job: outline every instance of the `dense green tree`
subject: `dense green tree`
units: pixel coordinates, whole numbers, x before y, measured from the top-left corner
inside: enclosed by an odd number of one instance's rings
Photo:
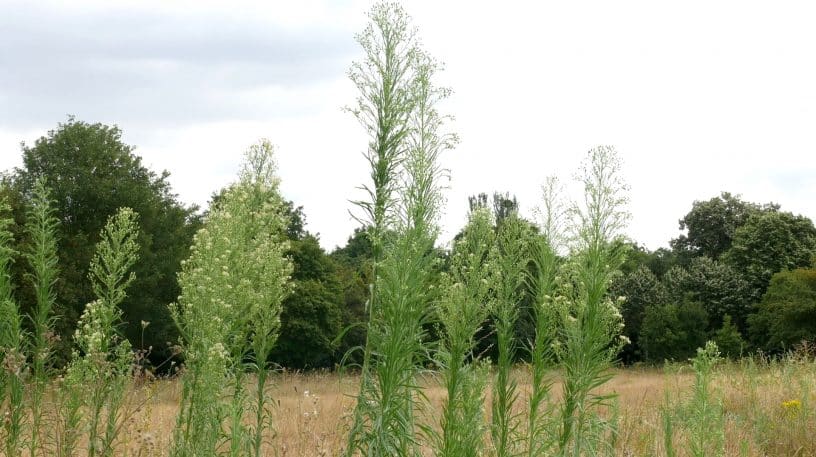
[[[739,195],[733,195],[725,191],[719,196],[706,201],[695,201],[690,212],[679,221],[680,229],[688,232],[670,242],[676,253],[684,259],[689,260],[694,257],[707,256],[716,260],[731,247],[732,240],[737,229],[747,222],[749,217],[753,214],[764,211],[778,209],[776,205],[770,204],[762,206],[741,200]]]
[[[469,211],[471,213],[478,209],[483,208],[488,208],[488,194],[483,192],[476,195],[472,195],[468,197]]]
[[[343,321],[342,309],[344,298],[342,285],[338,277],[336,264],[321,248],[316,237],[306,233],[302,238],[291,240],[288,254],[292,260],[294,267],[292,278],[294,286],[293,292],[283,303],[280,334],[277,344],[271,356],[272,360],[281,365],[292,368],[311,368],[331,366],[334,361],[335,349],[333,342],[340,332]]]
[[[707,257],[699,257],[692,260],[686,268],[679,266],[674,266],[665,274],[662,282],[666,286],[669,302],[680,303],[687,301],[693,301],[701,304],[706,310],[710,318],[710,331],[718,328],[722,323],[724,314],[729,314],[741,330],[745,330],[745,318],[751,310],[752,301],[750,288],[741,274],[728,265],[722,262],[715,261]]]
[[[683,361],[693,356],[697,348],[705,344],[708,334],[705,330],[709,324],[706,311],[700,304],[693,302],[688,302],[681,305],[674,304],[649,306],[645,312],[639,338],[640,346],[644,360],[653,363],[659,363],[665,360]]]
[[[500,226],[504,220],[513,215],[517,215],[519,211],[519,204],[515,195],[511,196],[509,192],[502,193],[498,192],[494,192],[492,200],[493,202],[493,208],[494,218],[497,226]]]
[[[753,299],[758,302],[764,293],[773,274],[783,270],[809,266],[816,252],[816,229],[809,218],[787,212],[769,211],[756,214],[750,217],[747,222],[736,230],[731,247],[724,256],[724,260],[736,270],[743,273],[750,285]]]
[[[677,264],[677,259],[675,253],[670,249],[660,247],[656,250],[651,252],[648,261],[647,265],[658,278],[662,278],[668,271],[670,269]]]
[[[23,145],[23,167],[16,170],[15,185],[24,198],[30,195],[37,178],[44,177],[51,188],[59,225],[59,268],[61,275],[56,285],[57,302],[65,312],[61,319],[65,325],[76,322],[84,306],[94,298],[87,272],[99,234],[107,219],[121,207],[131,207],[139,216],[141,226],[138,241],[140,247],[139,260],[133,269],[137,277],[123,305],[125,326],[124,332],[136,348],[152,346],[155,359],[162,359],[169,354],[166,342],[175,340],[176,333],[167,311],[167,304],[175,300],[180,292],[176,276],[181,260],[187,257],[193,233],[201,225],[194,208],[185,207],[172,192],[167,173],[157,174],[145,167],[130,145],[123,144],[119,127],[85,123],[69,117],[68,121],[35,142],[33,146]],[[24,307],[31,307],[30,292],[21,291]],[[64,328],[62,339],[70,340],[71,328]],[[151,322],[144,330],[141,321]]]
[[[684,295],[687,300],[698,302],[705,308],[710,320],[711,329],[719,328],[722,323],[725,314],[729,314],[740,329],[745,329],[745,320],[751,308],[751,295],[749,286],[740,273],[727,264],[713,260],[707,257],[700,257],[693,259],[687,270],[688,274],[682,284]]]
[[[343,295],[343,305],[342,309],[343,321],[342,337],[338,343],[337,354],[349,355],[346,362],[355,363],[361,362],[362,351],[352,351],[352,348],[361,348],[365,344],[366,334],[366,328],[364,324],[367,320],[366,304],[369,296],[369,285],[372,281],[371,275],[372,271],[373,252],[371,243],[365,228],[355,228],[353,235],[349,237],[345,246],[336,249],[330,254],[337,268],[337,276],[341,286]]]
[[[662,279],[670,303],[679,303],[685,300],[686,296],[686,288],[689,281],[689,274],[687,270],[679,265],[675,265],[665,273]]]
[[[665,248],[660,248],[654,251],[650,251],[645,247],[635,242],[627,241],[627,250],[629,253],[625,262],[621,267],[621,272],[625,275],[630,274],[642,266],[647,267],[658,278],[662,278],[665,273],[672,267],[676,265],[676,257],[673,251]]]
[[[750,338],[755,345],[767,351],[777,351],[788,349],[804,340],[809,341],[816,341],[816,269],[795,269],[774,274],[761,302],[757,306],[757,313],[749,316]]]
[[[349,265],[353,267],[363,274],[370,268],[370,263],[373,256],[373,251],[371,242],[367,234],[367,228],[359,227],[354,229],[353,234],[349,237],[345,246],[336,248],[331,254],[332,258],[341,263]]]
[[[642,267],[645,267],[651,269],[649,266],[650,256],[648,249],[634,242],[628,241],[624,241],[628,254],[625,261],[621,267],[621,273],[625,276],[630,274]]]
[[[624,327],[621,333],[629,338],[632,343],[624,347],[620,356],[624,363],[632,363],[640,357],[639,337],[642,323],[647,307],[668,304],[668,294],[665,287],[648,267],[643,265],[628,274],[620,276],[612,285],[610,291],[612,295],[625,297],[620,309],[623,319]]]

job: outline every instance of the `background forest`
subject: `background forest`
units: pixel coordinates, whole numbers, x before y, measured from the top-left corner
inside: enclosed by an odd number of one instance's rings
[[[723,353],[731,357],[754,352],[779,353],[802,342],[816,340],[816,229],[809,218],[787,212],[779,203],[746,201],[725,191],[707,200],[691,202],[688,214],[680,215],[678,236],[668,242],[668,247],[650,251],[633,240],[627,242],[631,253],[610,287],[614,294],[622,297],[623,333],[631,341],[618,355],[624,364],[686,360],[709,339],[715,340]],[[119,207],[130,207],[140,216],[139,253],[134,269],[136,279],[122,304],[124,332],[133,347],[148,350],[150,361],[159,366],[171,357],[179,335],[166,307],[180,295],[178,276],[182,259],[187,259],[192,239],[213,205],[217,205],[224,189],[214,189],[209,208],[184,205],[173,192],[170,173],[147,169],[131,145],[123,144],[120,127],[90,123],[70,117],[32,145],[22,145],[23,165],[2,174],[2,196],[11,206],[16,253],[23,253],[32,241],[23,229],[36,183],[42,177],[51,191],[57,219],[59,277],[55,283],[58,348],[57,357],[67,360],[75,325],[84,307],[94,297],[87,271],[102,228]],[[320,246],[318,234],[309,232],[303,207],[286,200],[288,253],[293,265],[293,290],[283,303],[279,338],[269,361],[291,369],[331,368],[339,364],[349,349],[365,344],[365,311],[373,251],[363,226],[349,236],[346,245],[327,252]],[[520,214],[513,193],[487,190],[465,202],[448,202],[469,206],[471,211],[483,207],[493,212],[494,230],[509,219],[518,219],[529,226],[524,236],[539,237],[533,215]],[[16,258],[12,269],[22,313],[29,313],[36,301],[24,259]],[[532,296],[520,300],[524,305],[513,331],[520,342],[533,340]],[[449,271],[451,255],[445,246],[437,246],[438,276]],[[478,343],[481,352],[490,355],[495,347],[495,335],[483,330]],[[519,351],[514,357],[525,359],[529,355]],[[430,339],[439,336],[429,327]]]

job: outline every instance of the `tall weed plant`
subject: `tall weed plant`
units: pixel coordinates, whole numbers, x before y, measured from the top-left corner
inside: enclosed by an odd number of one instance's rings
[[[67,395],[74,398],[67,398],[66,425],[61,447],[66,456],[70,454],[79,436],[76,432],[81,418],[78,408],[83,408],[89,457],[117,455],[117,438],[123,426],[123,407],[134,361],[134,354],[129,341],[120,334],[118,328],[122,323],[122,312],[120,305],[126,297],[126,290],[135,279],[135,275],[131,270],[138,258],[139,246],[137,242],[139,231],[137,214],[129,208],[120,208],[116,214],[110,217],[101,232],[94,257],[90,265],[89,277],[96,300],[87,304],[80,318],[74,338],[77,347],[66,373]]]
[[[497,278],[493,284],[495,291],[494,319],[497,349],[496,373],[492,391],[492,409],[491,436],[493,448],[497,457],[505,457],[517,455],[519,451],[521,417],[515,412],[514,407],[519,397],[517,381],[512,375],[512,369],[519,347],[515,334],[516,323],[519,318],[523,287],[529,261],[528,250],[531,234],[529,224],[514,213],[499,222],[492,255],[497,264]]]
[[[286,224],[271,143],[263,141],[248,151],[239,182],[228,188],[214,205],[201,230],[195,235],[190,257],[183,264],[179,279],[182,291],[178,304],[171,306],[171,313],[180,330],[185,364],[181,405],[174,433],[173,455],[262,455],[263,433],[269,424],[266,384],[268,368],[267,357],[278,335],[282,302],[290,288],[291,261],[284,255],[289,245],[284,240]],[[257,372],[256,396],[251,406],[243,383],[246,369]],[[245,413],[254,412],[252,425],[246,428]]]
[[[538,209],[539,221],[539,235],[533,238],[530,251],[532,269],[527,278],[528,286],[533,298],[533,316],[535,328],[534,340],[530,347],[531,390],[528,407],[525,455],[529,457],[551,454],[556,442],[556,434],[555,407],[551,397],[551,389],[554,383],[553,371],[556,363],[553,343],[557,342],[559,323],[557,310],[563,306],[564,297],[560,293],[562,289],[560,271],[563,265],[563,260],[559,255],[559,249],[563,248],[563,228],[565,212],[562,200],[562,190],[556,177],[549,177],[542,187],[543,206]]]
[[[725,417],[721,401],[714,392],[712,383],[713,369],[722,360],[717,345],[709,340],[703,348],[698,348],[696,356],[691,360],[691,367],[694,373],[694,382],[690,398],[684,403],[673,405],[668,398],[662,414],[665,453],[670,456],[678,454],[675,431],[678,424],[685,433],[685,441],[683,445],[692,457],[715,456],[725,456]]]
[[[495,274],[495,259],[490,258],[495,236],[491,213],[485,208],[477,208],[469,215],[469,219],[460,239],[455,242],[452,250],[450,270],[442,279],[443,295],[439,301],[437,313],[441,325],[442,341],[437,358],[447,395],[442,407],[440,422],[440,433],[432,433],[434,449],[437,456],[464,457],[475,457],[481,455],[487,426],[484,419],[485,389],[488,383],[488,366],[479,361],[479,354],[474,353],[477,335],[491,312],[493,302],[491,284]]]
[[[0,409],[0,413],[4,419],[2,424],[3,448],[5,455],[20,455],[26,417],[25,404],[25,386],[27,371],[25,348],[26,336],[23,329],[23,320],[13,294],[13,286],[11,280],[11,267],[16,254],[13,248],[13,235],[10,229],[14,222],[10,214],[10,208],[4,200],[0,200],[0,364]]]
[[[29,392],[29,414],[31,422],[28,443],[29,452],[33,457],[43,445],[43,422],[44,418],[43,403],[45,392],[51,373],[51,363],[55,339],[54,324],[56,318],[53,313],[55,302],[54,286],[58,275],[57,236],[58,219],[55,217],[49,189],[44,179],[40,178],[35,183],[26,215],[26,233],[29,238],[28,250],[24,253],[31,270],[26,276],[32,286],[35,298],[34,307],[29,315],[31,330],[28,346],[28,357],[31,361],[31,376]]]
[[[597,455],[614,453],[609,443],[615,433],[614,424],[603,419],[599,413],[602,408],[613,406],[614,395],[600,395],[595,391],[611,378],[610,368],[625,340],[620,335],[623,323],[619,308],[621,300],[608,297],[608,286],[624,260],[626,252],[620,239],[629,218],[626,208],[628,188],[622,179],[620,161],[613,147],[602,146],[590,150],[580,172],[579,179],[584,191],[583,202],[570,208],[571,224],[571,250],[565,273],[566,299],[560,309],[561,330],[555,353],[564,378],[563,396],[560,407],[559,455]]]
[[[427,359],[425,323],[438,296],[433,273],[437,262],[434,250],[443,198],[441,192],[444,173],[439,164],[439,155],[453,146],[457,138],[440,132],[447,118],[437,113],[436,104],[449,95],[449,91],[435,86],[432,81],[438,65],[420,49],[406,14],[397,4],[379,3],[369,13],[370,24],[357,38],[365,54],[365,59],[352,65],[349,76],[359,89],[358,103],[351,111],[369,134],[369,147],[364,155],[371,168],[372,183],[363,187],[369,198],[355,203],[363,210],[362,221],[367,224],[374,257],[368,306],[369,318],[366,345],[364,349],[361,386],[348,441],[347,454],[418,456],[416,413],[421,395],[416,379],[422,360]]]

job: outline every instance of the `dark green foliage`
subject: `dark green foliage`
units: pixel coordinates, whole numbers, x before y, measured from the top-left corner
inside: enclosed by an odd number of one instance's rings
[[[739,330],[736,325],[732,323],[730,315],[725,314],[722,325],[714,334],[713,339],[723,356],[728,358],[735,359],[743,355],[746,345]]]
[[[813,341],[816,337],[816,269],[797,269],[790,271],[782,271],[774,275],[762,300],[757,306],[757,313],[749,317],[750,335],[753,343],[764,350],[776,352],[784,349],[788,349],[804,340]]]
[[[707,337],[708,316],[705,310],[699,303],[688,302],[681,305],[672,304],[649,306],[645,312],[639,337],[639,341],[644,360],[649,362],[660,363],[665,360],[684,361],[694,355],[697,348],[701,347],[705,344]]]
[[[335,249],[331,254],[332,257],[342,263],[346,263],[362,272],[366,270],[367,266],[373,257],[373,251],[371,242],[366,233],[367,228],[355,228],[353,235],[349,237],[345,247]]]
[[[308,235],[298,240],[290,240],[291,245],[289,253],[294,266],[293,277],[294,291],[283,303],[280,333],[277,344],[271,355],[271,359],[278,364],[291,368],[307,368],[330,367],[335,360],[334,355],[335,349],[332,343],[340,332],[343,318],[341,307],[344,297],[341,283],[338,277],[336,264],[322,249],[314,236]]]
[[[689,260],[694,257],[707,256],[716,260],[731,247],[733,237],[737,229],[747,222],[751,215],[759,212],[778,209],[775,205],[769,204],[763,206],[743,201],[737,196],[724,191],[722,194],[707,201],[695,201],[690,212],[679,221],[680,230],[687,230],[687,234],[670,241],[674,251],[685,260]]]
[[[660,248],[654,251],[650,251],[646,248],[634,242],[625,242],[629,246],[627,258],[621,268],[621,272],[628,275],[642,266],[647,267],[658,278],[662,278],[667,271],[676,264],[676,257],[673,251],[665,248]]]
[[[809,218],[787,212],[772,211],[753,214],[745,224],[736,230],[731,247],[724,257],[724,261],[743,274],[750,284],[753,301],[758,301],[764,293],[773,274],[783,270],[809,266],[816,251],[816,229]]]
[[[335,262],[337,278],[342,290],[342,319],[343,325],[342,338],[338,343],[337,354],[348,354],[348,362],[357,363],[361,362],[361,351],[349,351],[353,348],[359,348],[365,344],[366,334],[366,328],[364,324],[367,320],[366,305],[369,295],[369,285],[371,282],[372,258],[373,253],[370,242],[364,229],[358,228],[348,240],[346,246],[337,249],[330,255]]]
[[[123,144],[119,127],[85,123],[69,117],[68,121],[35,142],[33,146],[23,146],[23,167],[17,170],[16,185],[23,197],[30,195],[36,180],[41,177],[47,179],[55,205],[55,215],[59,221],[59,268],[61,275],[56,285],[57,304],[61,306],[60,331],[63,341],[70,341],[72,328],[85,304],[94,299],[87,272],[99,234],[107,219],[120,207],[129,207],[139,214],[142,228],[139,235],[139,261],[134,268],[137,277],[123,306],[125,326],[124,331],[135,347],[152,346],[156,359],[162,359],[168,355],[166,342],[176,340],[175,332],[167,312],[167,305],[178,297],[179,291],[176,276],[181,260],[187,256],[192,235],[200,225],[194,209],[183,206],[171,191],[167,171],[159,175],[146,168],[130,146]],[[25,309],[30,309],[32,298],[30,292],[24,291],[20,295]],[[141,321],[152,322],[145,330],[143,342]]]
[[[488,208],[488,195],[482,192],[476,195],[472,195],[468,197],[469,208],[469,212],[472,213],[476,210],[482,208]]]
[[[677,259],[675,254],[672,250],[664,248],[659,248],[656,250],[651,252],[649,256],[647,265],[658,278],[662,278],[671,267],[677,264]]]
[[[623,363],[631,363],[640,358],[639,336],[645,312],[651,306],[668,304],[668,294],[665,287],[646,265],[641,265],[637,269],[613,282],[611,289],[612,295],[625,297],[625,301],[622,303],[620,311],[623,317],[624,326],[622,333],[632,342],[624,347],[620,356]]]
[[[689,266],[684,271],[679,271],[679,266],[672,270],[671,274],[667,274],[665,281],[671,300],[677,303],[683,301],[693,301],[701,304],[705,309],[710,319],[710,330],[719,328],[723,321],[723,315],[729,314],[738,328],[745,329],[746,315],[750,312],[751,300],[751,292],[749,286],[740,273],[727,264],[713,260],[707,257],[699,257],[692,260]]]

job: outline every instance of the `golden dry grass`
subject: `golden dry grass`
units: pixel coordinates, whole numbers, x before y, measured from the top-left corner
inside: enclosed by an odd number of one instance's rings
[[[725,412],[726,456],[816,456],[816,415],[813,410],[816,402],[816,362],[798,358],[779,363],[759,364],[746,362],[721,366],[716,370],[713,389]],[[327,373],[288,373],[277,373],[269,390],[275,404],[275,431],[269,434],[266,454],[278,456],[337,456],[343,449],[358,380],[356,376],[343,376]],[[633,368],[615,370],[613,379],[601,390],[618,394],[619,430],[616,446],[618,456],[665,455],[661,412],[669,400],[677,409],[689,395],[694,376],[688,367],[670,370]],[[131,456],[167,456],[180,392],[180,383],[176,380],[158,380],[132,388],[129,398],[130,414],[119,450],[121,454]],[[445,392],[431,375],[422,380],[429,402],[429,411],[424,417],[435,419]],[[524,398],[529,390],[524,369],[515,371],[519,384],[522,401],[517,412],[523,413]],[[675,437],[679,455],[684,455],[684,432],[680,423]],[[783,402],[796,399],[800,407],[785,407]],[[552,395],[557,398],[559,389],[556,384]]]

